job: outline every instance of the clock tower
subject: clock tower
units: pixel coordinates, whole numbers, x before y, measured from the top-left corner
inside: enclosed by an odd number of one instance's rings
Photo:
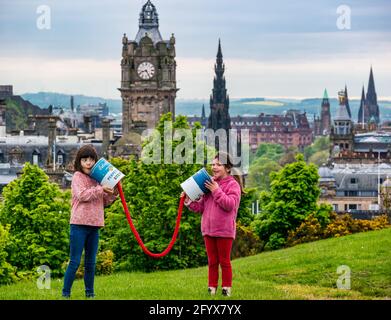
[[[122,126],[123,136],[132,133],[136,133],[141,134],[142,129],[151,128],[155,128],[162,114],[171,112],[174,120],[175,114],[175,101],[177,89],[176,82],[175,39],[173,34],[169,40],[163,40],[159,30],[158,15],[155,6],[148,0],[142,8],[139,19],[139,29],[135,39],[129,41],[125,33],[122,40],[121,81],[121,87],[120,89],[122,101]]]

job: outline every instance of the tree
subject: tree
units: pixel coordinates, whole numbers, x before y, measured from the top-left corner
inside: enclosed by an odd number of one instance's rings
[[[263,143],[258,146],[258,147],[254,155],[251,160],[251,162],[256,161],[261,158],[266,158],[275,161],[277,161],[283,156],[284,152],[284,148],[283,146],[279,144],[267,143]]]
[[[291,146],[289,147],[288,147],[285,154],[280,158],[278,162],[280,166],[284,167],[287,163],[288,164],[292,163],[296,161],[296,157],[299,152],[299,151],[297,146]]]
[[[302,154],[296,155],[296,162],[286,165],[277,173],[271,173],[271,188],[270,192],[263,192],[261,196],[261,204],[262,212],[258,214],[253,223],[254,230],[266,244],[266,248],[275,249],[284,246],[289,231],[297,228],[309,214],[313,213],[323,220],[327,219],[328,212],[316,204],[320,194],[318,183],[319,178],[317,168],[314,164],[307,165]]]
[[[14,273],[14,269],[7,261],[7,257],[8,255],[5,249],[9,241],[9,230],[10,226],[8,225],[4,227],[4,226],[0,224],[0,285],[12,283],[16,278],[16,277]]]
[[[319,151],[315,153],[308,159],[308,163],[313,163],[317,166],[319,167],[326,163],[327,163],[329,156],[329,151],[323,150],[325,151]]]
[[[4,199],[0,206],[0,223],[4,225],[10,224],[9,240],[5,249],[8,255],[7,259],[10,264],[18,268],[18,271],[36,272],[37,266],[48,265],[51,269],[52,275],[57,276],[63,273],[61,266],[68,256],[69,242],[70,191],[62,192],[57,185],[48,181],[48,176],[37,166],[26,162],[21,176],[10,183],[3,190]]]
[[[281,166],[275,161],[268,159],[261,158],[256,161],[252,163],[250,167],[247,182],[247,186],[251,188],[256,188],[257,192],[270,190],[270,173],[275,172],[281,169]]]
[[[316,153],[321,151],[329,153],[330,141],[329,137],[327,136],[323,136],[321,137],[317,137],[313,143],[311,145],[304,148],[304,156],[306,161],[309,161],[312,156]]]

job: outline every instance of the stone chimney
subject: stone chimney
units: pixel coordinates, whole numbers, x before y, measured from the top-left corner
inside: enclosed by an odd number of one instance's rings
[[[53,164],[54,164],[55,160],[53,153],[54,149],[54,145],[56,141],[56,131],[57,125],[56,127],[57,121],[57,117],[49,117],[48,120],[48,151],[46,163],[47,167],[52,168]]]
[[[86,133],[92,133],[92,120],[90,115],[85,115],[83,116],[85,129]]]
[[[105,118],[103,118],[102,121],[102,154],[104,158],[108,159],[110,155],[109,153],[110,139],[110,125],[111,119]]]
[[[6,105],[5,100],[0,99],[0,137],[5,137],[6,135]]]

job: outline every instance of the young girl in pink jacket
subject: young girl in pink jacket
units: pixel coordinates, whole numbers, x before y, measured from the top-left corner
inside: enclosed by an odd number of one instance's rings
[[[215,158],[212,163],[212,171],[213,173],[212,182],[206,182],[205,187],[211,191],[204,195],[197,201],[191,201],[186,195],[185,205],[192,211],[202,213],[201,226],[201,231],[204,238],[208,260],[208,290],[211,295],[215,295],[218,286],[219,274],[219,265],[221,266],[222,274],[222,294],[226,296],[231,296],[232,280],[231,253],[233,241],[236,235],[236,219],[243,187],[241,181],[238,176],[232,176],[231,172],[233,165],[229,155],[225,153],[220,152]]]
[[[98,251],[99,233],[99,228],[104,227],[104,207],[115,201],[119,191],[100,186],[98,182],[91,178],[89,174],[98,157],[96,150],[92,145],[85,145],[79,149],[74,163],[75,171],[72,180],[72,205],[70,223],[70,261],[65,274],[62,292],[62,297],[69,298],[71,293],[71,288],[75,278],[76,272],[79,267],[83,250],[85,254],[84,271],[85,294],[87,298],[92,298],[95,296],[94,291],[94,281],[96,257]]]

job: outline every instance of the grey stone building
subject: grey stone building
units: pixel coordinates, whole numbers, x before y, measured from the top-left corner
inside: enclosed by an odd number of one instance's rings
[[[382,196],[381,189],[389,176],[391,178],[391,165],[386,163],[376,164],[334,164],[331,168],[324,166],[320,167],[318,172],[320,177],[319,184],[321,190],[320,203],[329,203],[337,213],[350,213],[357,218],[372,218],[377,215],[383,210],[382,205]]]

